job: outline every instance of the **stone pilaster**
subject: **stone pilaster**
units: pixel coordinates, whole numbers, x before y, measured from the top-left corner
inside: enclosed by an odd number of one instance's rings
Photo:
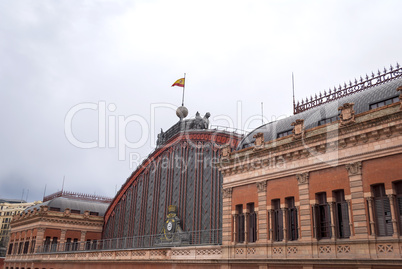
[[[335,212],[334,208],[335,204],[334,202],[330,202],[329,204],[330,208],[331,222],[331,238],[332,240],[336,240],[337,236],[336,232],[335,219],[336,215],[335,217]]]
[[[83,250],[85,249],[85,243],[86,231],[81,231],[81,236],[80,240],[81,244],[80,249]]]
[[[368,197],[366,198],[368,205],[368,209],[370,221],[370,227],[371,233],[370,235],[375,237],[376,233],[375,226],[374,216],[373,207],[373,199],[372,197]]]
[[[390,203],[391,214],[392,220],[393,230],[393,234],[392,236],[396,238],[398,237],[398,235],[397,231],[398,231],[396,215],[394,199],[394,195],[393,194],[389,194],[388,196]]]
[[[301,240],[309,240],[312,238],[311,227],[310,201],[309,192],[309,174],[307,171],[306,173],[300,174],[296,174],[296,177],[298,181],[299,192],[300,210],[300,232],[301,230],[300,236]]]
[[[258,227],[257,242],[265,243],[268,239],[268,234],[267,213],[267,197],[266,193],[267,187],[267,181],[262,181],[264,182],[257,182],[258,198],[258,213],[257,217]]]
[[[354,232],[352,218],[352,212],[350,199],[349,199],[347,200],[346,200],[348,207],[348,213],[349,223],[350,237],[354,236]]]
[[[363,195],[362,169],[362,168],[362,164],[361,161],[345,165],[348,172],[350,185],[352,206],[353,206],[352,211],[352,219],[348,220],[351,222],[353,221],[354,235],[350,238],[367,238],[368,232],[366,211],[365,210],[365,201]]]
[[[249,241],[249,232],[248,234],[249,228],[249,213],[247,210],[244,214],[244,228],[245,226],[244,233],[244,240],[245,238],[244,242],[246,245]]]
[[[269,240],[272,244],[274,236],[273,235],[273,211],[271,208],[269,211]]]
[[[283,214],[282,215],[283,219],[282,217],[283,225],[283,242],[287,242],[288,240],[288,231],[287,226],[288,228],[287,221],[288,209],[285,205],[282,209]]]
[[[222,189],[223,204],[222,221],[222,244],[225,245],[230,245],[232,240],[232,230],[231,232],[232,227],[232,223],[231,204],[232,192],[232,188],[225,188],[227,189]],[[235,220],[233,220],[233,223],[235,223]]]
[[[63,250],[61,249],[64,248],[65,241],[65,237],[67,230],[63,229],[62,228],[61,233],[59,244],[59,251]]]
[[[65,242],[65,237],[67,230],[63,229],[62,231],[61,229],[60,244],[64,244]]]
[[[39,228],[37,229],[36,240],[35,251],[34,251],[35,253],[38,252],[39,249],[43,247],[44,239],[45,228]]]
[[[236,220],[238,216],[238,214],[233,214],[233,244],[237,243],[236,242],[237,235],[237,231]]]

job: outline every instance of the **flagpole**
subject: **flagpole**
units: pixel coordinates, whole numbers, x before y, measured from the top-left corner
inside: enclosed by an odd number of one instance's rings
[[[184,73],[184,80],[183,89],[182,102],[182,106],[184,106],[184,98],[185,86],[185,82],[186,80],[185,79],[186,73]]]
[[[292,84],[293,98],[293,112],[295,115],[295,100],[294,85],[294,75],[292,71]]]

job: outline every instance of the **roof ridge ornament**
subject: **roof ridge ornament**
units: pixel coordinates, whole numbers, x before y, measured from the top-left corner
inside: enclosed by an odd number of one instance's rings
[[[324,94],[319,96],[318,98],[313,98],[302,100],[300,103],[299,100],[294,108],[294,114],[297,114],[326,103],[360,92],[367,89],[393,80],[402,77],[402,68],[397,62],[395,69],[391,64],[388,71],[385,67],[382,73],[379,68],[376,76],[373,71],[370,78],[366,73],[365,80],[361,75],[358,81],[355,77],[354,83],[350,81],[347,87],[345,82],[344,87],[339,86],[339,88],[334,87],[333,92],[330,87],[328,94],[324,89]]]

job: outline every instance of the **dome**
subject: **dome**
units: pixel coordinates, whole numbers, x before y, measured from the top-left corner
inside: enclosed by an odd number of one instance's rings
[[[68,208],[71,210],[79,210],[81,215],[86,211],[97,212],[99,216],[103,216],[109,205],[110,204],[106,203],[91,201],[82,200],[74,198],[58,197],[49,201],[29,207],[23,212],[28,212],[33,210],[35,207],[38,211],[41,206],[48,206],[50,210],[52,209],[59,209],[56,211],[64,212],[65,209]]]

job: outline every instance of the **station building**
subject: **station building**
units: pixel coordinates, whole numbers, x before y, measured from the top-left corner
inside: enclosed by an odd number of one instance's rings
[[[104,213],[103,228],[98,230],[101,238],[87,248],[66,249],[66,244],[56,243],[53,248],[38,247],[32,254],[12,253],[5,258],[5,269],[68,268],[293,268],[402,268],[402,168],[402,68],[397,67],[317,95],[294,105],[294,115],[284,119],[261,126],[245,136],[228,131],[209,128],[208,113],[202,119],[198,113],[195,119],[185,120],[187,108],[178,108],[179,122],[158,135],[158,146],[127,180]],[[38,244],[45,246],[47,241],[42,238]],[[85,246],[86,237],[77,243]]]

